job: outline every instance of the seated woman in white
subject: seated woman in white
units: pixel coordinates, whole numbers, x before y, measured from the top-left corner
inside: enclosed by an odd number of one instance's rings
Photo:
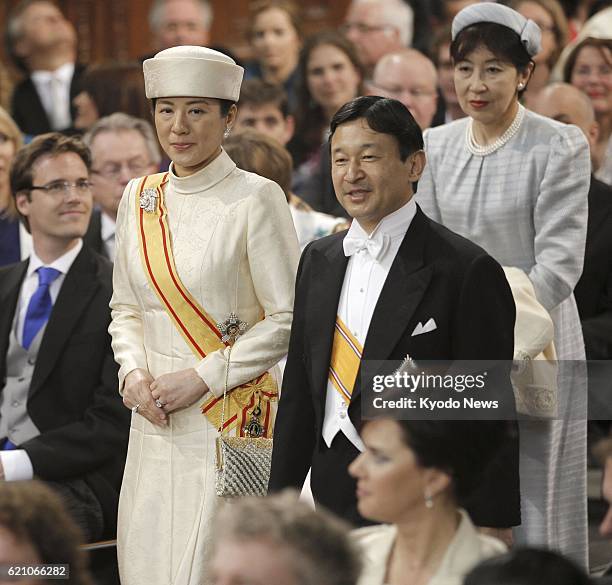
[[[477,484],[481,475],[500,447],[506,431],[505,423],[498,421],[397,421],[388,418],[366,422],[361,435],[367,450],[357,457],[348,469],[357,480],[358,509],[361,515],[371,520],[386,524],[358,529],[352,533],[363,550],[364,569],[358,585],[460,585],[465,574],[481,560],[503,553],[507,548],[500,540],[479,533],[460,504]]]

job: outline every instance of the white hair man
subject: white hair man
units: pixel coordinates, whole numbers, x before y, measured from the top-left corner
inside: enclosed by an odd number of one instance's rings
[[[348,9],[342,29],[347,37],[356,45],[359,55],[369,74],[381,57],[388,53],[411,46],[414,32],[414,13],[412,8],[405,0],[353,0]]]
[[[155,37],[157,50],[162,50],[173,46],[186,45],[193,45],[208,46],[210,39],[210,30],[213,18],[213,10],[208,0],[154,0],[149,13],[149,26]]]
[[[84,239],[85,243],[113,262],[115,255],[115,223],[120,200],[127,183],[133,178],[155,173],[159,167],[161,157],[158,144],[151,124],[145,120],[133,117],[123,113],[116,113],[99,120],[83,138],[92,152],[91,184],[93,197],[98,209],[93,212],[88,231]]]
[[[438,77],[436,69],[430,59],[415,49],[409,48],[387,54],[378,61],[374,70],[372,82],[370,86],[370,93],[399,100],[407,107],[423,131],[430,127],[437,108],[437,89]]]

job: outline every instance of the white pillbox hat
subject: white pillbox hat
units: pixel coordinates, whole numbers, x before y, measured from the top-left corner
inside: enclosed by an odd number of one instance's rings
[[[143,64],[146,97],[150,99],[166,97],[204,97],[238,101],[244,69],[236,64],[234,60],[220,52],[202,46],[176,46],[159,52],[152,58],[145,60]]]

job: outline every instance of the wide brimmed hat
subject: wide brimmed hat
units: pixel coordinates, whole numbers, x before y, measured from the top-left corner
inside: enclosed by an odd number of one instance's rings
[[[244,69],[236,64],[234,60],[220,52],[202,46],[177,46],[159,52],[152,58],[145,60],[143,64],[146,97],[150,99],[166,97],[202,97],[238,101]]]
[[[492,22],[509,28],[518,34],[528,53],[532,58],[541,50],[541,30],[535,22],[526,18],[515,10],[503,5],[491,2],[481,2],[467,7],[460,11],[452,21],[452,41],[465,28],[473,24],[485,22]]]

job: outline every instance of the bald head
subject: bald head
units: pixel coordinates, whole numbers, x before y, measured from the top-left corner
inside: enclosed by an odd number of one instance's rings
[[[370,93],[396,99],[403,103],[410,111],[423,131],[430,126],[437,107],[437,71],[431,60],[417,50],[408,48],[387,54],[379,60],[374,70],[371,89]]]
[[[563,123],[576,125],[581,129],[587,138],[591,147],[596,143],[598,135],[598,126],[596,122],[592,103],[588,96],[574,86],[566,83],[554,83],[545,87],[538,95],[532,108],[535,112]]]

